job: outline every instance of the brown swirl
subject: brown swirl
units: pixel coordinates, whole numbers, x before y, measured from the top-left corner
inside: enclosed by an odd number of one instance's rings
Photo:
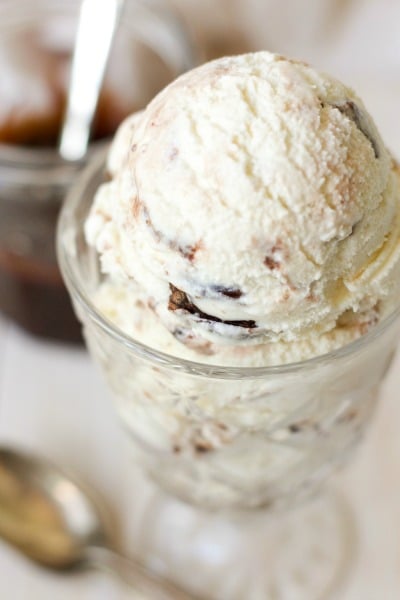
[[[213,315],[210,315],[202,311],[188,298],[187,294],[170,283],[169,286],[171,291],[169,299],[168,309],[172,311],[179,310],[183,310],[193,315],[202,320],[222,323],[228,325],[250,329],[253,329],[257,327],[255,320],[223,320]]]

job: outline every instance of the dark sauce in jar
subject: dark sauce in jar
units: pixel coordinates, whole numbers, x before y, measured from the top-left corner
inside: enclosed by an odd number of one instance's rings
[[[70,300],[57,265],[55,246],[55,233],[59,209],[66,191],[66,186],[55,186],[19,184],[17,175],[15,184],[6,183],[0,177],[0,311],[32,334],[47,338],[70,342],[81,342],[81,327],[73,311]],[[60,86],[57,71],[63,71],[70,56],[57,53],[52,54],[46,49],[44,60],[50,63],[47,91],[51,99],[51,110],[41,113],[27,112],[16,119],[11,116],[7,122],[0,122],[0,145],[40,152],[51,148],[57,160],[57,148],[66,101],[65,86]],[[92,133],[92,141],[111,137],[124,117],[131,111],[124,111],[112,91],[105,86],[100,98]]]

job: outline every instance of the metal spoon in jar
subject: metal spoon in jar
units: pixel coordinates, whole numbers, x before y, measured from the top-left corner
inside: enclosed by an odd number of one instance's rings
[[[139,561],[126,558],[114,551],[108,535],[107,520],[100,507],[79,485],[56,468],[45,461],[8,448],[0,448],[0,536],[33,560],[43,566],[60,570],[87,567],[95,567],[117,575],[138,593],[133,597],[148,600],[194,600],[193,596],[188,594],[165,578],[157,575],[142,565]]]
[[[66,112],[60,138],[59,153],[67,161],[77,161],[83,158],[87,152],[92,122],[95,114],[107,64],[115,34],[125,0],[82,0],[77,33],[74,49]]]

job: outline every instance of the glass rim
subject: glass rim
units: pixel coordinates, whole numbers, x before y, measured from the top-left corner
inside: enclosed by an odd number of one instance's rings
[[[88,185],[95,178],[104,172],[107,152],[104,148],[96,154],[88,165],[83,169],[74,185],[70,189],[64,202],[58,219],[56,241],[58,261],[62,275],[73,300],[78,302],[90,319],[109,336],[140,358],[148,360],[158,365],[200,376],[212,378],[237,379],[256,379],[268,376],[288,375],[303,371],[312,370],[324,365],[328,362],[346,358],[362,350],[370,343],[381,336],[400,316],[400,304],[389,314],[367,332],[355,340],[329,352],[300,361],[273,365],[253,367],[241,367],[197,362],[160,351],[136,340],[124,332],[102,315],[91,300],[80,278],[76,276],[76,269],[72,263],[77,258],[68,252],[65,236],[67,231],[76,234],[78,225],[71,220],[72,210],[78,207]]]

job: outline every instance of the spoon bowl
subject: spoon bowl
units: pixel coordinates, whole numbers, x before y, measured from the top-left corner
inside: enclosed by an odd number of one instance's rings
[[[110,533],[110,520],[99,499],[51,463],[23,452],[8,448],[0,448],[0,536],[27,556],[42,566],[62,570],[93,566],[119,576],[124,582],[150,600],[196,600],[182,589],[165,578],[153,572],[137,560],[125,557],[113,550]]]
[[[6,449],[0,449],[0,536],[18,548],[29,557],[45,566],[56,568],[70,568],[86,559],[87,546],[101,546],[108,545],[103,516],[98,507],[98,502],[94,502],[81,487],[50,464],[36,459],[27,454]]]

